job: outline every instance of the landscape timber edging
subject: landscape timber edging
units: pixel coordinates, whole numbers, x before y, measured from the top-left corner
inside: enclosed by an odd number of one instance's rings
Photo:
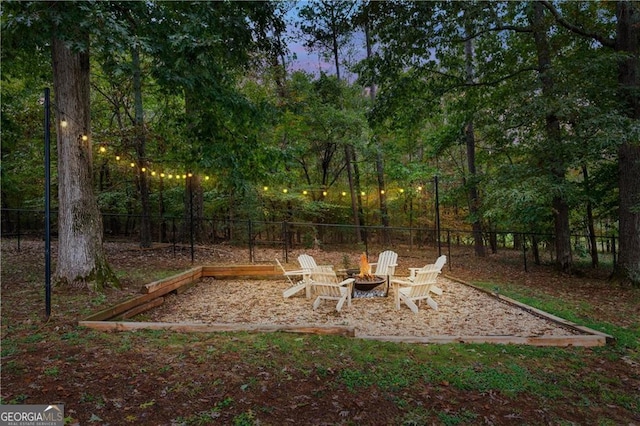
[[[591,347],[615,343],[613,336],[579,325],[499,294],[494,293],[449,275],[443,274],[446,278],[475,289],[533,314],[582,334],[571,336],[429,336],[374,336],[358,335],[356,330],[352,327],[307,325],[299,326],[268,324],[210,324],[188,323],[136,322],[112,321],[116,319],[123,319],[131,317],[162,304],[165,295],[180,288],[194,283],[205,277],[213,277],[217,278],[245,276],[255,278],[262,276],[274,277],[283,275],[273,263],[260,265],[232,265],[220,266],[212,265],[195,267],[179,274],[147,284],[141,288],[141,295],[96,313],[78,322],[79,326],[105,331],[122,331],[146,329],[182,331],[183,332],[223,332],[236,331],[259,332],[283,332],[325,334],[334,334],[370,340],[426,344],[468,343],[521,344],[537,346],[576,346]]]
[[[516,306],[534,315],[568,328],[572,329],[578,332],[598,337],[600,339],[604,339],[605,344],[615,344],[615,338],[608,334],[583,326],[546,312],[505,296],[490,291],[447,274],[443,274],[444,277],[475,289],[491,296],[506,303]]]

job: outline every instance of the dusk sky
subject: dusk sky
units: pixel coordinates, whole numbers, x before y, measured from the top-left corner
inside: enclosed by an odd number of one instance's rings
[[[302,38],[297,35],[298,30],[295,27],[295,23],[298,19],[298,10],[305,5],[308,1],[298,1],[286,16],[288,24],[288,31],[287,40],[290,53],[287,59],[290,61],[289,66],[289,71],[302,70],[319,76],[321,70],[330,75],[335,74],[335,68],[332,60],[326,61],[322,58],[319,52],[315,52],[309,53],[303,44]],[[349,49],[356,52],[350,54],[359,59],[364,57],[364,45],[360,38],[356,36],[356,42],[360,44]],[[352,81],[357,77],[347,72],[349,71],[341,64],[341,75],[349,81]],[[343,59],[347,57],[346,51],[342,53]]]

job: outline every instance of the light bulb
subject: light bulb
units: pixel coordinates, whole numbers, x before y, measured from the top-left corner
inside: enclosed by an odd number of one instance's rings
[[[60,123],[60,124],[62,128],[66,128],[68,124],[68,122],[63,118]]]

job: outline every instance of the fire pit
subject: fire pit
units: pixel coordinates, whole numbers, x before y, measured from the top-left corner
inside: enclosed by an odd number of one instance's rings
[[[379,285],[386,282],[386,278],[382,277],[369,275],[365,277],[356,276],[354,283],[355,288],[362,291],[369,291],[373,289]]]
[[[370,274],[371,267],[368,262],[367,257],[365,253],[362,253],[360,260],[360,266],[359,273],[352,275],[355,279],[354,284],[355,289],[362,291],[370,291],[381,284],[386,283],[386,277],[382,277]]]

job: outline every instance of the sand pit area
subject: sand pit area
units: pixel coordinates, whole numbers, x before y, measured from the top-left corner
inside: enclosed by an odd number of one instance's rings
[[[402,337],[466,336],[489,337],[509,336],[526,338],[579,336],[583,333],[572,327],[562,325],[469,286],[445,277],[438,277],[438,286],[443,289],[443,294],[432,296],[438,304],[437,312],[423,303],[418,313],[414,314],[403,304],[400,310],[395,309],[393,288],[387,297],[353,298],[351,306],[345,305],[340,313],[335,310],[335,302],[325,301],[315,311],[312,307],[314,298],[306,299],[304,290],[289,298],[283,298],[282,292],[291,286],[286,280],[216,279],[207,277],[181,294],[166,296],[163,304],[145,314],[149,321],[172,323],[217,324],[251,324],[295,326],[339,326],[354,327],[356,337]]]

